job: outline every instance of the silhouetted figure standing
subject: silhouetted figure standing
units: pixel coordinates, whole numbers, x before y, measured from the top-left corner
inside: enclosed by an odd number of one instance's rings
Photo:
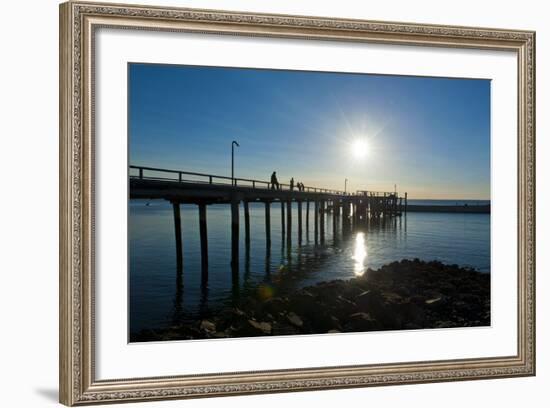
[[[279,183],[277,179],[276,172],[274,171],[271,176],[271,189],[273,190],[277,189],[278,191],[280,188],[280,187]]]
[[[290,190],[292,191],[294,188],[294,178],[291,178],[290,181]]]

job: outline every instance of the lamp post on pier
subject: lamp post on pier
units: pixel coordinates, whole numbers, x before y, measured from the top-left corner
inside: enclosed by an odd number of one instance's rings
[[[233,140],[231,144],[231,175],[232,185],[235,186],[234,173],[234,148],[235,146],[240,147],[238,142]]]

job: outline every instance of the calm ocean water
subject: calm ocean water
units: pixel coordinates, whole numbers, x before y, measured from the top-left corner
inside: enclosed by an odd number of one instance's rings
[[[130,331],[135,332],[147,328],[164,328],[202,316],[212,315],[235,300],[258,290],[268,290],[276,295],[290,289],[332,279],[348,279],[370,268],[375,269],[386,263],[405,258],[417,258],[473,267],[484,272],[490,272],[490,214],[411,213],[391,220],[374,222],[343,235],[340,224],[333,235],[332,215],[326,215],[325,245],[313,245],[313,206],[311,206],[309,240],[304,235],[302,246],[298,246],[297,229],[297,207],[293,207],[292,245],[290,249],[282,247],[280,204],[274,203],[271,210],[271,257],[266,257],[263,204],[250,203],[251,245],[249,255],[245,254],[243,217],[241,213],[241,232],[240,267],[238,281],[232,278],[231,267],[230,210],[228,205],[212,205],[208,207],[209,278],[207,287],[201,286],[201,275],[198,209],[195,205],[181,205],[183,245],[183,274],[177,277],[172,207],[166,200],[131,200],[129,207],[129,237]],[[485,204],[489,202],[446,200],[408,200],[411,204],[437,205],[434,201],[442,205]],[[305,208],[304,204],[304,231],[305,235]]]

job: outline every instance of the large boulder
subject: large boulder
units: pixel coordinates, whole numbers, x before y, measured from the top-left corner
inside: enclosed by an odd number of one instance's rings
[[[248,320],[252,317],[239,308],[231,308],[223,311],[219,316],[217,320],[216,328],[219,330],[228,330],[231,326],[236,327],[244,324]]]
[[[309,318],[314,316],[321,309],[321,305],[316,301],[315,296],[311,293],[307,291],[302,290],[293,295],[289,299],[288,306],[288,310],[292,310],[297,314]]]
[[[248,323],[253,327],[264,334],[271,334],[272,328],[272,327],[271,323],[267,322],[258,322],[253,320],[249,320]]]
[[[348,316],[358,311],[358,305],[353,301],[341,296],[336,296],[329,310],[332,315],[339,319],[344,319]]]
[[[371,314],[379,314],[385,310],[385,300],[383,296],[377,291],[372,289],[363,292],[356,297],[355,302],[359,311],[365,312]]]
[[[318,301],[322,303],[330,303],[334,298],[337,294],[341,294],[345,289],[348,284],[344,281],[340,280],[335,280],[328,282],[322,282],[310,288],[311,291]]]
[[[296,334],[301,333],[301,330],[297,327],[288,322],[286,319],[281,319],[273,322],[272,329],[272,334],[275,335],[292,335]]]
[[[423,308],[414,303],[408,302],[393,304],[390,306],[393,312],[393,321],[396,328],[421,328],[425,326],[426,316]]]
[[[355,301],[359,312],[367,313],[380,323],[384,328],[389,329],[394,328],[398,325],[394,311],[388,306],[384,297],[376,290],[369,290],[360,294]]]
[[[320,310],[317,314],[312,317],[305,322],[305,326],[315,333],[321,333],[326,332],[333,329],[339,330],[341,329],[340,320],[335,316],[331,315],[328,311],[324,310]]]
[[[272,332],[272,327],[271,323],[267,322],[260,322],[250,319],[237,325],[231,326],[229,330],[227,331],[230,336],[239,337],[250,337],[255,336],[270,335]]]
[[[286,315],[288,322],[297,327],[301,328],[303,325],[304,324],[302,319],[295,313],[293,312],[291,312]]]
[[[276,315],[287,310],[288,306],[288,302],[286,299],[279,297],[274,297],[263,302],[262,307],[263,312],[267,314]]]
[[[376,321],[370,314],[363,312],[357,312],[349,316],[343,328],[347,332],[359,332],[375,330],[379,328],[379,326]]]
[[[200,329],[210,334],[215,333],[216,331],[216,326],[214,322],[210,321],[205,319],[200,322]]]

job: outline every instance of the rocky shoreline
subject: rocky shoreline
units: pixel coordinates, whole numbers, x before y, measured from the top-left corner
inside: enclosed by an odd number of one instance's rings
[[[426,262],[416,259],[390,263],[376,270],[368,269],[363,276],[350,279],[323,282],[297,290],[282,296],[263,298],[260,290],[257,296],[251,296],[234,307],[226,309],[214,317],[164,329],[154,330],[144,330],[131,336],[132,342],[284,335],[418,329],[484,326],[490,325],[490,274],[454,265],[447,265],[437,261]]]

